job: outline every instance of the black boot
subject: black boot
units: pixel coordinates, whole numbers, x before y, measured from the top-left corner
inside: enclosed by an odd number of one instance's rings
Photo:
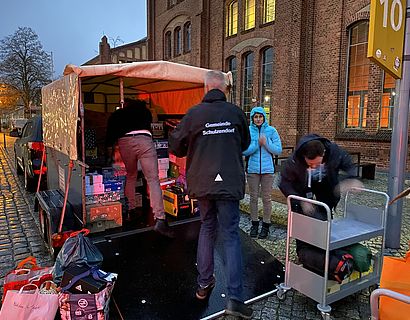
[[[250,235],[252,238],[256,238],[258,234],[259,225],[259,221],[252,221],[252,225],[250,231]]]
[[[169,226],[166,219],[156,219],[156,222],[154,226],[154,231],[164,236],[169,238],[173,238],[175,237],[175,233],[174,232]]]
[[[269,234],[269,230],[270,224],[268,223],[263,222],[262,225],[262,227],[258,237],[260,239],[265,239],[267,238]]]

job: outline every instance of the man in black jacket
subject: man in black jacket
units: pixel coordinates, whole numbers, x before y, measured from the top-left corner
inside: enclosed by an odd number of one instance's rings
[[[196,297],[201,300],[208,298],[215,284],[214,271],[214,246],[219,224],[225,248],[225,264],[227,280],[228,301],[226,310],[228,314],[250,318],[252,314],[252,310],[243,304],[242,265],[242,259],[239,235],[239,200],[244,197],[245,181],[242,153],[248,147],[250,140],[247,121],[244,113],[240,108],[226,101],[227,87],[223,73],[218,71],[209,71],[205,78],[205,88],[206,94],[201,103],[191,108],[177,127],[171,134],[169,139],[170,151],[180,157],[187,156],[187,182],[188,192],[191,197],[198,199],[201,218],[201,226],[197,250],[198,286]]]
[[[332,211],[335,209],[340,199],[340,193],[352,187],[361,187],[362,183],[355,178],[356,167],[352,162],[350,155],[336,144],[323,137],[316,134],[308,134],[300,139],[293,154],[287,160],[281,173],[280,189],[285,196],[294,195],[317,200],[326,203]],[[303,210],[304,214],[312,214],[314,210],[313,206],[306,202],[302,202]],[[339,174],[343,170],[346,174],[343,178]]]
[[[126,99],[124,108],[117,109],[109,118],[107,126],[106,143],[108,147],[111,147],[118,141],[119,150],[127,171],[126,175],[125,194],[128,200],[128,213],[130,217],[136,214],[136,199],[135,194],[136,182],[138,170],[137,165],[139,160],[145,178],[149,187],[151,207],[156,221],[154,226],[154,230],[163,235],[172,238],[174,234],[167,224],[160,185],[158,171],[158,163],[156,150],[152,139],[151,128],[152,116],[146,105],[145,101],[139,100]]]

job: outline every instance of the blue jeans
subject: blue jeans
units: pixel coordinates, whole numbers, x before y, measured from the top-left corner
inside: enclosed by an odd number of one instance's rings
[[[228,298],[237,300],[243,302],[242,263],[242,256],[240,239],[239,234],[239,201],[235,200],[210,200],[202,199],[198,201],[201,219],[201,226],[199,236],[197,253],[198,283],[201,286],[206,286],[212,281],[214,270],[214,247],[219,225],[221,237],[223,241],[225,254],[224,265],[227,282],[227,286]]]

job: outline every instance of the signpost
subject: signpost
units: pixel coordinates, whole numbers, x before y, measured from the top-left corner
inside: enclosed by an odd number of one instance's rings
[[[404,39],[406,5],[405,0],[371,0],[368,48],[368,58],[377,64],[386,71],[392,75],[396,79],[401,78],[403,59],[402,59]]]
[[[371,0],[370,23],[368,45],[368,57],[396,79],[404,78],[396,82],[396,88],[400,88],[398,99],[398,105],[395,105],[394,110],[393,129],[392,134],[390,156],[388,188],[388,193],[391,199],[403,190],[408,146],[408,138],[410,75],[410,45],[409,41],[410,37],[410,18],[407,7],[406,0]],[[385,245],[389,248],[399,248],[401,231],[403,202],[400,200],[389,207],[387,218],[386,231],[386,240]],[[404,59],[403,58],[403,48],[405,44]]]

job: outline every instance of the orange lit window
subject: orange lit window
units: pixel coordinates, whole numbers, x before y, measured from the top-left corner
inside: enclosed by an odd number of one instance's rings
[[[386,73],[384,75],[383,88],[383,92],[381,104],[380,117],[379,124],[380,128],[385,129],[392,129],[393,121],[393,115],[395,99],[396,98],[395,79],[390,75]]]
[[[367,57],[368,20],[358,23],[350,29],[349,61],[348,68],[348,82],[347,99],[345,123],[345,128],[359,128],[366,127],[367,100],[369,69],[369,61]]]

